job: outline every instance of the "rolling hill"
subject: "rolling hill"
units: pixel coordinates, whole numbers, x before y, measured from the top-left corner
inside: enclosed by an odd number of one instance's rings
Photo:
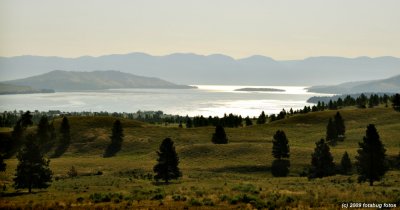
[[[363,81],[343,83],[338,85],[328,86],[314,86],[309,88],[308,91],[311,92],[323,93],[340,94],[364,93],[396,93],[400,92],[400,75],[396,75],[398,76],[391,77],[387,79],[368,81]]]
[[[355,167],[350,175],[338,175],[310,180],[302,175],[310,164],[316,141],[326,136],[326,123],[338,110],[328,110],[297,115],[270,123],[237,128],[225,128],[230,143],[223,145],[217,145],[210,142],[214,127],[183,128],[152,125],[128,119],[120,119],[124,129],[124,139],[121,150],[115,157],[107,158],[102,157],[104,150],[110,142],[111,127],[116,118],[112,117],[95,117],[69,116],[71,132],[71,144],[63,157],[51,159],[50,167],[53,172],[54,180],[48,189],[29,194],[21,190],[16,192],[12,187],[13,179],[18,162],[16,158],[6,159],[7,167],[0,179],[8,188],[2,192],[2,201],[0,207],[12,209],[29,205],[42,209],[61,209],[65,203],[77,208],[92,209],[116,208],[145,209],[198,209],[202,207],[206,209],[246,209],[260,205],[260,210],[269,205],[273,209],[294,208],[300,206],[306,209],[314,208],[327,209],[338,207],[337,201],[355,201],[366,202],[378,199],[388,203],[397,203],[399,196],[398,181],[400,177],[399,169],[391,168],[382,181],[378,182],[372,187],[365,183],[359,183]],[[357,151],[365,133],[366,126],[371,123],[375,124],[390,160],[394,160],[399,154],[398,138],[400,126],[400,112],[395,112],[392,108],[379,107],[364,109],[339,109],[345,121],[346,129],[346,139],[330,149],[335,163],[339,165],[344,151],[348,152],[352,162],[356,161]],[[167,137],[172,138],[179,158],[179,167],[183,173],[183,177],[168,184],[154,182],[152,177],[160,142]],[[272,150],[272,138],[277,129],[285,131],[290,144],[290,172],[288,177],[275,177],[271,176]],[[77,171],[77,177],[69,177],[68,172],[73,165]],[[57,118],[53,122],[58,133],[62,118]],[[27,132],[36,132],[36,126],[29,127]],[[347,189],[358,189],[351,192]]]
[[[111,89],[126,88],[174,88],[178,89],[187,88],[192,88],[194,87],[183,85],[177,85],[157,78],[153,78],[134,75],[117,71],[104,71],[82,72],[66,71],[56,70],[41,75],[29,77],[28,78],[9,81],[4,82],[5,84],[29,86],[33,88],[42,89],[53,89],[57,91],[68,91],[91,90]]]

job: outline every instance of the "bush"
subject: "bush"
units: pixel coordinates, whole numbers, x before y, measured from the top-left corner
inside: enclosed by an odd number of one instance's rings
[[[180,195],[173,195],[172,198],[174,201],[185,201],[188,199],[184,196]]]
[[[194,198],[191,198],[189,201],[189,205],[194,206],[202,206],[202,203],[198,200]]]
[[[67,173],[68,177],[73,178],[73,177],[77,177],[78,175],[78,173],[74,166],[73,165]]]
[[[100,193],[94,193],[89,196],[89,199],[93,201],[94,203],[107,202],[111,202],[111,200],[114,200],[114,202],[118,203],[123,199],[123,195],[119,193],[106,193],[104,194]]]
[[[214,206],[215,205],[213,201],[209,198],[204,198],[203,200],[203,204],[206,206]]]
[[[232,189],[232,190],[237,191],[248,193],[257,194],[259,194],[259,191],[254,185],[250,184],[239,184],[241,185],[234,186]]]

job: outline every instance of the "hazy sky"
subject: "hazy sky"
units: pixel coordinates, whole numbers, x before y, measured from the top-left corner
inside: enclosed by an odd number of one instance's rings
[[[332,55],[348,57],[367,56],[374,57],[388,55],[400,57],[400,0],[220,0],[66,0],[0,0],[0,56],[33,55],[42,55],[72,57],[87,55],[95,56],[109,54],[120,54],[132,52],[143,52],[155,55],[164,55],[176,52],[192,52],[198,54],[209,54],[220,53],[239,58],[257,54],[268,56],[277,59],[299,59],[311,56]]]

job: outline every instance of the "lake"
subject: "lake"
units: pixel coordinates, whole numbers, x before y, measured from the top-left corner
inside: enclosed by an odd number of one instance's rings
[[[46,111],[50,110],[71,111],[87,111],[98,112],[102,111],[115,112],[155,111],[160,110],[167,114],[174,114],[194,116],[198,115],[209,116],[222,116],[226,113],[230,113],[239,114],[243,116],[258,116],[263,109],[267,114],[278,113],[284,108],[288,111],[291,107],[295,110],[312,104],[306,102],[307,99],[313,96],[323,96],[328,94],[321,94],[306,92],[305,87],[291,86],[234,86],[212,85],[193,85],[198,87],[198,89],[115,89],[96,91],[74,92],[59,92],[48,94],[30,94],[0,95],[0,111],[25,110],[32,110]],[[244,91],[234,91],[241,88],[267,88],[282,89],[286,92],[272,92],[256,91],[252,92]]]

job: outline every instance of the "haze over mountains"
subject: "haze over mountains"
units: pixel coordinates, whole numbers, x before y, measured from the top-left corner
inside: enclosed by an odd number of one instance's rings
[[[313,92],[323,93],[338,94],[342,94],[365,93],[371,93],[375,92],[390,93],[395,93],[400,92],[400,75],[399,75],[385,79],[380,80],[364,81],[359,81],[343,83],[338,85],[326,86],[314,86],[309,88],[308,91]]]
[[[92,90],[114,89],[125,88],[161,88],[165,89],[172,88],[178,89],[187,88],[194,88],[186,85],[177,85],[157,78],[145,77],[117,71],[104,71],[82,72],[66,71],[56,70],[47,73],[22,79],[14,80],[3,82],[5,84],[24,86],[28,86],[35,89],[52,89],[56,91],[69,91]]]
[[[164,56],[153,56],[142,53],[131,53],[119,55],[108,55],[97,57],[86,56],[75,58],[70,58],[35,56],[0,57],[0,77],[2,81],[24,78],[56,70],[79,71],[110,70],[115,70],[142,76],[161,78],[174,83],[181,84],[259,85],[330,85],[354,81],[384,79],[399,74],[400,70],[400,58],[392,57],[380,57],[376,58],[362,57],[354,58],[332,57],[313,57],[302,60],[282,61],[277,61],[267,57],[257,55],[241,59],[234,59],[226,55],[216,54],[208,56],[178,53]]]

